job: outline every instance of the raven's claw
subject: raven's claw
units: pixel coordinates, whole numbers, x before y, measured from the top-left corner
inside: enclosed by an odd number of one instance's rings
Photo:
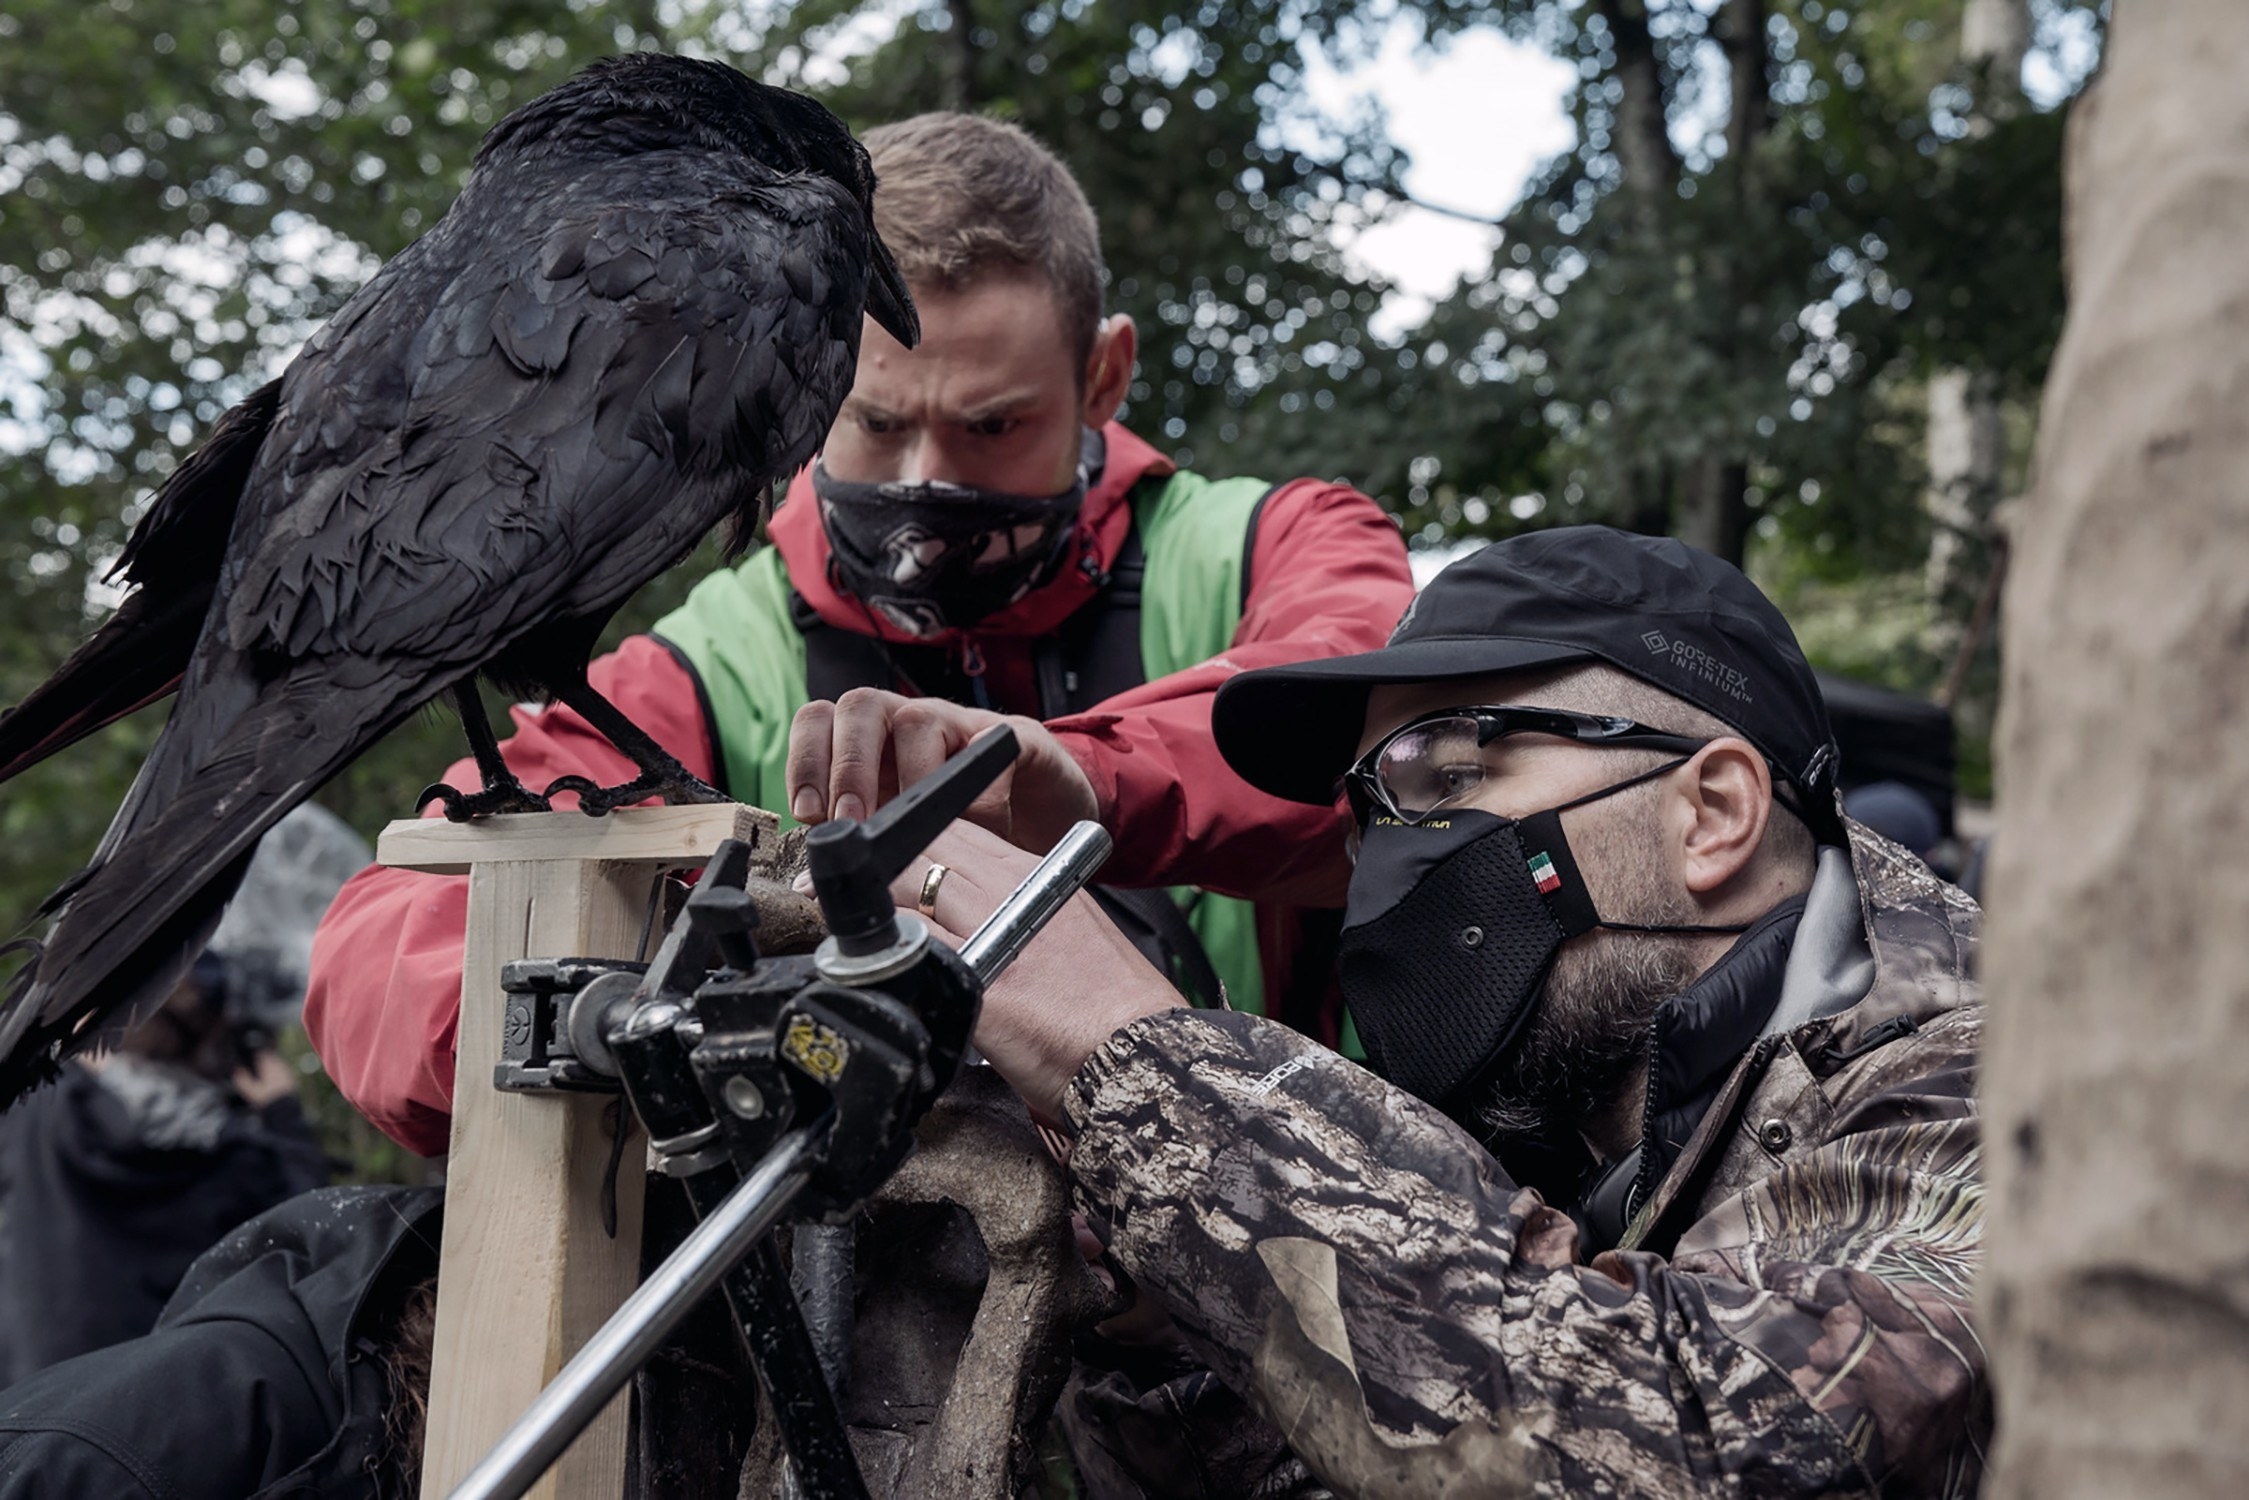
[[[674,772],[647,772],[621,785],[603,788],[584,776],[564,775],[546,786],[543,796],[550,799],[563,792],[577,793],[581,812],[600,817],[615,809],[635,804],[653,796],[660,796],[666,805],[723,803],[731,800],[727,795],[679,767]]]
[[[503,781],[488,784],[477,792],[465,793],[446,783],[436,783],[424,788],[415,801],[417,812],[432,801],[442,801],[447,819],[456,823],[491,815],[505,813],[551,811],[551,805],[547,796],[531,791],[511,775]]]

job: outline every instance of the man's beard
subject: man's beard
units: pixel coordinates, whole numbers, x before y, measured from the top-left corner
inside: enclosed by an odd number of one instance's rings
[[[1678,937],[1602,930],[1585,936],[1560,951],[1522,1034],[1472,1107],[1473,1124],[1485,1139],[1551,1135],[1559,1129],[1575,1129],[1612,1106],[1636,1067],[1646,1059],[1652,1019],[1657,1008],[1693,980],[1699,968],[1687,943]]]
[[[1691,937],[1596,929],[1560,947],[1522,1033],[1469,1109],[1473,1128],[1494,1146],[1509,1137],[1553,1137],[1613,1108],[1635,1069],[1647,1058],[1652,1021],[1658,1006],[1684,989],[1701,970]],[[1665,886],[1645,855],[1653,845],[1652,827],[1637,841],[1628,826],[1590,844],[1586,852],[1619,877],[1602,910],[1612,920],[1658,925],[1694,923],[1699,915],[1685,893]]]

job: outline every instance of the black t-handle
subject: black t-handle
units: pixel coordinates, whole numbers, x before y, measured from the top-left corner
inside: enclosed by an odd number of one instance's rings
[[[1013,730],[1003,725],[978,737],[943,765],[864,822],[838,818],[814,828],[807,838],[807,857],[814,893],[840,953],[859,958],[881,951],[898,940],[889,884],[1015,760],[1020,749]]]

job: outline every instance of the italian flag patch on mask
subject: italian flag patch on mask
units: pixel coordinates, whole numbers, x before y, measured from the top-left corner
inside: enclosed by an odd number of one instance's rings
[[[1561,887],[1562,881],[1550,857],[1542,851],[1528,860],[1528,870],[1540,894],[1550,894]]]

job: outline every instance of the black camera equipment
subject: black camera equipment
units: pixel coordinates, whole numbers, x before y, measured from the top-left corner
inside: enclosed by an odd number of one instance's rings
[[[1106,859],[1111,840],[1096,823],[1078,823],[957,954],[892,902],[888,886],[1017,756],[1016,738],[1004,727],[980,738],[865,823],[841,819],[814,828],[806,841],[811,882],[830,934],[813,955],[763,958],[756,947],[757,907],[744,888],[750,849],[736,840],[721,844],[649,965],[585,959],[528,960],[507,966],[507,1040],[494,1083],[503,1088],[623,1089],[665,1173],[681,1180],[701,1222],[591,1339],[453,1494],[455,1500],[510,1500],[525,1493],[691,1310],[721,1285],[758,1369],[804,1500],[866,1500],[868,1492],[770,1231],[784,1217],[843,1220],[898,1167],[912,1147],[912,1127],[961,1067],[985,988]]]

